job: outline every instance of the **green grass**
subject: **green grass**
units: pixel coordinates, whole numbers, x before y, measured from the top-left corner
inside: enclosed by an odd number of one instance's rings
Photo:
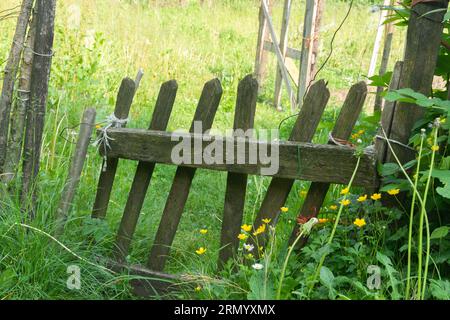
[[[223,129],[232,127],[234,105],[238,81],[253,70],[258,24],[258,1],[219,1],[208,9],[194,4],[183,8],[167,5],[148,8],[116,0],[74,1],[58,2],[54,56],[39,185],[39,204],[37,220],[24,222],[51,233],[54,216],[74,145],[65,139],[73,141],[82,112],[87,107],[96,107],[99,122],[112,112],[119,83],[124,76],[133,76],[141,66],[145,74],[131,110],[129,127],[143,128],[148,126],[160,83],[175,78],[180,86],[169,126],[169,130],[189,127],[203,84],[213,77],[219,77],[225,91],[214,124],[215,128]],[[15,225],[23,219],[16,196],[10,197],[3,187],[0,198],[0,299],[62,299],[108,299],[133,298],[125,278],[107,274],[100,269],[79,260],[44,235]],[[197,171],[174,244],[167,271],[213,274],[217,256],[226,177],[224,173]],[[61,241],[75,253],[92,262],[109,255],[137,163],[120,161],[106,222],[93,222],[90,218],[101,162],[96,150],[91,147],[66,232]],[[378,14],[370,14],[368,5],[357,4],[336,40],[333,56],[318,78],[326,78],[332,93],[332,99],[314,141],[322,143],[326,141],[346,91],[354,83],[364,78],[369,63],[378,20]],[[145,263],[151,246],[176,168],[160,165],[155,171],[138,226],[129,262]],[[268,77],[258,102],[255,128],[275,128],[290,112],[276,112],[271,106],[276,61],[271,57]],[[329,1],[324,18],[320,62],[328,55],[330,37],[344,16],[348,3]],[[269,179],[250,176],[245,211],[245,222],[250,223],[257,212]],[[279,232],[282,239],[288,238],[290,226],[302,202],[298,194],[308,186],[306,182],[296,182],[287,203],[291,209]],[[305,1],[295,1],[291,21],[290,46],[301,48],[301,28]],[[2,35],[0,42],[0,63],[6,59],[14,30],[14,20],[0,21]],[[79,292],[66,289],[66,266],[76,263],[82,268],[82,288]],[[70,29],[66,22],[68,6],[76,3],[81,7],[82,21],[80,29]],[[390,65],[401,57],[403,34],[397,32]],[[194,250],[208,242],[208,254],[201,260],[195,257]],[[277,3],[274,12],[274,24],[279,27],[283,4]],[[0,11],[15,6],[19,1],[8,0],[0,2]],[[95,32],[95,42],[92,48],[85,47],[86,35]],[[197,234],[200,228],[209,228],[206,239]],[[289,134],[289,124],[283,130],[283,138]],[[330,198],[338,196],[333,187]],[[282,103],[289,109],[285,96]]]

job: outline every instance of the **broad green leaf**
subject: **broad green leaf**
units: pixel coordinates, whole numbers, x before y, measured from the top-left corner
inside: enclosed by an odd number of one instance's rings
[[[380,173],[382,176],[386,176],[391,175],[396,173],[401,170],[400,169],[399,165],[395,163],[386,163],[381,166],[381,170]]]
[[[430,237],[430,239],[438,239],[445,238],[447,235],[449,231],[449,227],[447,226],[443,226],[438,228],[433,231]]]
[[[320,279],[323,285],[324,285],[329,288],[333,288],[333,283],[335,278],[333,274],[330,269],[324,266],[323,265],[320,271]]]

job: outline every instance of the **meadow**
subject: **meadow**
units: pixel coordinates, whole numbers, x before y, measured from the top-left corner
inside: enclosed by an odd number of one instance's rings
[[[65,234],[59,239],[69,250],[65,249],[40,231],[26,229],[17,223],[24,222],[50,234],[82,113],[88,107],[96,107],[98,123],[112,112],[121,79],[126,76],[133,77],[140,67],[145,73],[131,109],[129,127],[144,128],[148,126],[160,85],[167,80],[176,79],[180,86],[168,130],[188,128],[204,83],[217,76],[225,90],[212,128],[223,129],[232,128],[237,84],[245,75],[253,72],[258,26],[258,1],[216,0],[208,7],[193,2],[181,8],[172,1],[152,1],[148,4],[116,0],[69,0],[58,2],[55,41],[55,55],[53,61],[39,184],[38,212],[35,221],[23,220],[17,194],[2,198],[0,205],[0,299],[134,299],[128,281],[133,276],[125,274],[112,274],[99,267],[99,258],[109,256],[133,176],[136,163],[121,161],[118,171],[106,220],[94,221],[90,217],[102,160],[94,146],[90,148],[80,185]],[[251,268],[234,275],[231,267],[219,274],[215,273],[227,174],[199,170],[196,175],[172,250],[168,271],[193,275],[198,283],[198,290],[181,292],[177,297],[190,298],[274,298],[261,290]],[[373,214],[380,218],[365,236],[356,234],[354,242],[349,243],[343,233],[338,237],[342,247],[336,247],[330,265],[340,266],[333,272],[346,275],[340,284],[342,289],[332,289],[322,282],[315,298],[381,299],[398,298],[400,259],[394,261],[394,249],[385,244],[400,239],[405,234],[385,233],[386,226],[400,218],[398,212],[390,212],[383,217],[381,208]],[[317,78],[327,80],[332,97],[314,140],[317,144],[326,142],[348,88],[365,77],[369,66],[379,15],[370,11],[370,1],[356,1],[348,20],[337,35],[332,56]],[[127,259],[131,264],[146,261],[175,171],[174,167],[158,165],[141,214],[131,254]],[[323,228],[301,257],[291,264],[282,297],[292,299],[306,297],[298,284],[312,273],[309,258],[315,259],[329,232]],[[278,112],[271,106],[276,63],[273,55],[270,60],[269,72],[258,101],[255,128],[276,128],[282,119],[290,115],[287,96],[283,96],[284,111]],[[349,1],[328,1],[323,23],[319,64],[325,61],[333,34],[347,11]],[[286,204],[289,209],[277,228],[277,248],[283,250],[298,211],[302,204],[308,183],[297,181]],[[247,192],[245,220],[248,224],[256,214],[269,181],[261,177],[250,177]],[[365,288],[366,265],[384,261],[391,282],[375,293]],[[290,46],[300,48],[305,1],[295,1],[291,23]],[[370,116],[374,98],[370,95],[364,114],[355,128],[367,144],[372,141],[377,119]],[[0,21],[0,67],[6,59],[14,30],[15,19]],[[82,271],[81,290],[66,289],[67,265],[78,264]],[[396,29],[389,70],[403,56],[404,30]],[[333,186],[326,200],[325,215],[340,196],[340,187]],[[283,2],[277,1],[274,10],[274,24],[280,26]],[[0,11],[16,6],[20,1],[4,0],[0,3]],[[81,11],[81,20],[79,24],[70,17],[75,4]],[[198,247],[208,245],[208,252],[199,258],[195,252]],[[282,127],[282,138],[287,138],[293,121]],[[274,265],[281,265],[280,258],[274,257]],[[377,253],[379,248],[386,249],[381,257]],[[207,234],[200,234],[199,229],[208,229]],[[7,193],[6,186],[1,186],[0,192]]]

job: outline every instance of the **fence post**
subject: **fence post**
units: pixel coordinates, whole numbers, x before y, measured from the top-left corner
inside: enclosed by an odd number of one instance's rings
[[[279,47],[283,58],[285,58],[288,43],[288,39],[289,21],[291,9],[292,1],[290,0],[285,0],[283,12],[283,16],[282,23]],[[274,107],[279,110],[281,97],[282,89],[282,73],[280,65],[280,60],[277,64],[277,69],[275,85],[274,102]]]
[[[267,73],[267,68],[268,52],[264,49],[264,45],[265,41],[269,40],[269,33],[268,29],[267,20],[265,16],[262,3],[259,10],[259,26],[257,48],[256,52],[255,69],[255,76],[258,82],[260,89]],[[269,12],[273,11],[272,10],[273,4],[273,0],[269,0],[268,3]]]
[[[312,38],[314,34],[315,27],[314,26],[317,9],[315,0],[307,0],[306,4],[306,8],[304,20],[304,25],[302,47],[302,51],[301,58],[299,79],[298,84],[297,103],[299,108],[301,108],[303,104],[303,99],[308,89],[309,84],[310,80],[310,66],[312,58],[312,51],[313,47],[312,42]]]
[[[402,75],[400,79],[399,88],[410,88],[423,94],[427,95],[431,92],[431,88],[437,61],[438,53],[440,47],[443,28],[442,22],[445,10],[431,12],[431,11],[448,7],[448,0],[438,0],[433,2],[421,2],[413,6],[411,10],[411,14],[408,26],[407,36]],[[423,109],[413,104],[399,102],[395,109],[389,138],[404,144],[408,144],[414,124],[424,115]],[[410,150],[399,145],[393,144],[393,150],[403,164],[404,163],[414,158],[414,153]],[[392,154],[388,149],[386,162],[396,162]]]

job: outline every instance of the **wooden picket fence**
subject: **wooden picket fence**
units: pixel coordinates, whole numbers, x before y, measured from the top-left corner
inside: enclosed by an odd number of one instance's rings
[[[139,161],[117,234],[111,266],[118,269],[145,276],[147,280],[136,280],[132,282],[137,294],[147,296],[175,288],[185,280],[182,276],[166,274],[164,270],[197,168],[228,172],[223,217],[218,267],[234,256],[239,245],[238,235],[242,224],[248,175],[260,175],[264,164],[211,164],[203,163],[178,166],[149,256],[145,266],[129,266],[126,261],[143,204],[156,163],[172,164],[171,151],[177,142],[171,141],[171,133],[165,131],[168,123],[177,92],[177,82],[171,81],[162,84],[150,124],[149,129],[132,129],[114,126],[108,130],[110,148],[106,152],[107,159],[105,170],[101,171],[92,217],[105,219],[119,159]],[[325,82],[321,80],[311,86],[288,141],[279,141],[279,172],[274,174],[254,224],[255,229],[261,225],[264,218],[272,219],[270,225],[276,225],[280,208],[284,205],[295,180],[313,181],[300,214],[306,216],[319,213],[330,184],[348,184],[356,165],[355,149],[347,145],[336,145],[331,142],[327,145],[311,144],[312,140],[330,96]],[[364,104],[367,92],[366,83],[360,82],[351,87],[337,120],[332,134],[333,140],[348,140]],[[199,142],[205,148],[204,135],[193,135],[194,121],[201,121],[205,131],[211,128],[222,94],[222,88],[219,80],[215,79],[205,83],[189,132],[183,135]],[[248,75],[239,83],[234,120],[234,129],[253,129],[256,106],[258,83],[252,75]],[[364,150],[353,185],[373,189],[377,188],[379,182],[376,167],[376,153],[372,147]],[[125,77],[119,91],[115,112],[117,119],[127,119],[135,90],[135,82]],[[245,138],[246,151],[253,146],[270,142]],[[236,147],[237,141],[243,137],[221,137],[224,144],[231,143]],[[258,243],[263,245],[265,238],[260,236]],[[105,157],[104,148],[99,147],[101,155]]]

